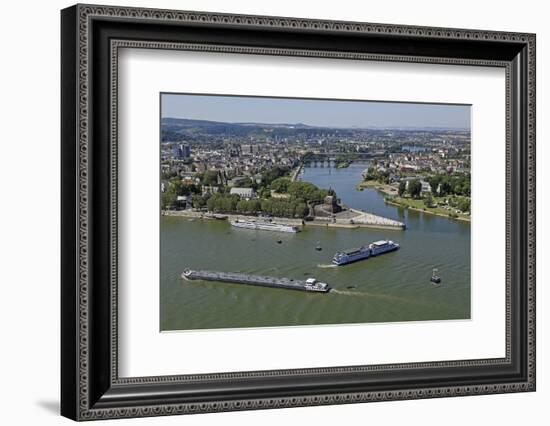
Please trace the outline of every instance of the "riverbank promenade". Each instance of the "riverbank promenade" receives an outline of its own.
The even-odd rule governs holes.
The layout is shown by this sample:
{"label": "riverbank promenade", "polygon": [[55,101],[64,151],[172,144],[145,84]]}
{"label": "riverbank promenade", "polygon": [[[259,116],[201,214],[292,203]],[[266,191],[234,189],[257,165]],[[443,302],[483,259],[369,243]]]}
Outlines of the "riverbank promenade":
{"label": "riverbank promenade", "polygon": [[307,224],[322,226],[349,228],[361,228],[359,227],[385,229],[402,230],[406,229],[406,225],[402,222],[391,219],[360,210],[349,208],[346,207],[343,211],[334,214],[330,217],[315,217],[313,221],[307,222]]}
{"label": "riverbank promenade", "polygon": [[[310,221],[304,221],[300,219],[294,219],[279,217],[274,217],[270,218],[274,223],[287,224],[297,226],[307,225],[348,228],[361,228],[359,227],[386,229],[402,230],[406,227],[404,223],[370,213],[359,210],[347,208],[341,212],[335,214],[331,217],[315,217]],[[245,215],[231,214],[216,214],[196,211],[191,209],[185,210],[163,210],[161,215],[170,216],[181,216],[190,218],[228,220],[262,220],[261,217]]]}

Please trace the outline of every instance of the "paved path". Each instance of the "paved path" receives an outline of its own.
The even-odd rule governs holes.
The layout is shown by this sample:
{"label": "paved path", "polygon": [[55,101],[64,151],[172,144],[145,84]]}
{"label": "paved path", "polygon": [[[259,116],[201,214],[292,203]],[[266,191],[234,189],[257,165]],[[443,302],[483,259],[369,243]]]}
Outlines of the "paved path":
{"label": "paved path", "polygon": [[358,224],[372,225],[376,226],[393,227],[403,229],[405,228],[405,224],[401,222],[391,219],[376,215],[366,212],[353,209],[349,210],[357,215],[351,218],[346,218],[345,220]]}

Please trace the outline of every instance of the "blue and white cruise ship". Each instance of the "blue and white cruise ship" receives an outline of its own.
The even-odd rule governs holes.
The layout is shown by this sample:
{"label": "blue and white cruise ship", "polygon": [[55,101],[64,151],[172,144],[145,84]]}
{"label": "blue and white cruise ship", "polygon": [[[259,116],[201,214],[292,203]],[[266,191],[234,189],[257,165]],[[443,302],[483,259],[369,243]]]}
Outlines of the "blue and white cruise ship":
{"label": "blue and white cruise ship", "polygon": [[378,255],[399,249],[399,244],[389,240],[380,240],[372,243],[367,246],[363,246],[358,248],[341,252],[337,252],[332,259],[332,263],[338,266],[345,265],[357,261],[365,259],[369,257]]}
{"label": "blue and white cruise ship", "polygon": [[368,258],[371,254],[371,249],[367,246],[363,246],[358,248],[336,253],[333,258],[332,263],[339,266],[354,262],[360,260]]}

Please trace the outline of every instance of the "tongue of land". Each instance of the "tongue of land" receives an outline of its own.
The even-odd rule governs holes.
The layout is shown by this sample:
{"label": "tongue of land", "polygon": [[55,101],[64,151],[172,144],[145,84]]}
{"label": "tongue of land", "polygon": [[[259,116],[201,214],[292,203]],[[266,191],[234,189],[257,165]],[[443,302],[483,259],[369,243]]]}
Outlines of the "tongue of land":
{"label": "tongue of land", "polygon": [[404,223],[363,211],[345,207],[342,211],[333,214],[329,216],[315,216],[314,220],[305,223],[309,224],[335,227],[355,228],[362,227],[389,229],[404,230],[406,226]]}

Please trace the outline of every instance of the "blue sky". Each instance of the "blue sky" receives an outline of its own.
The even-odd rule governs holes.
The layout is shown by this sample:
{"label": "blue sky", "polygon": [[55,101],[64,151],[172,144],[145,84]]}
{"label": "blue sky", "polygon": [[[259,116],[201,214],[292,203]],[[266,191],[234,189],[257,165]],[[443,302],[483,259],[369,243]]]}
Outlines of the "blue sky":
{"label": "blue sky", "polygon": [[308,99],[252,97],[176,94],[161,94],[161,117],[167,117],[232,122],[285,123],[302,123],[314,126],[341,127],[432,127],[470,129],[470,105],[431,104],[365,101],[314,100]]}

